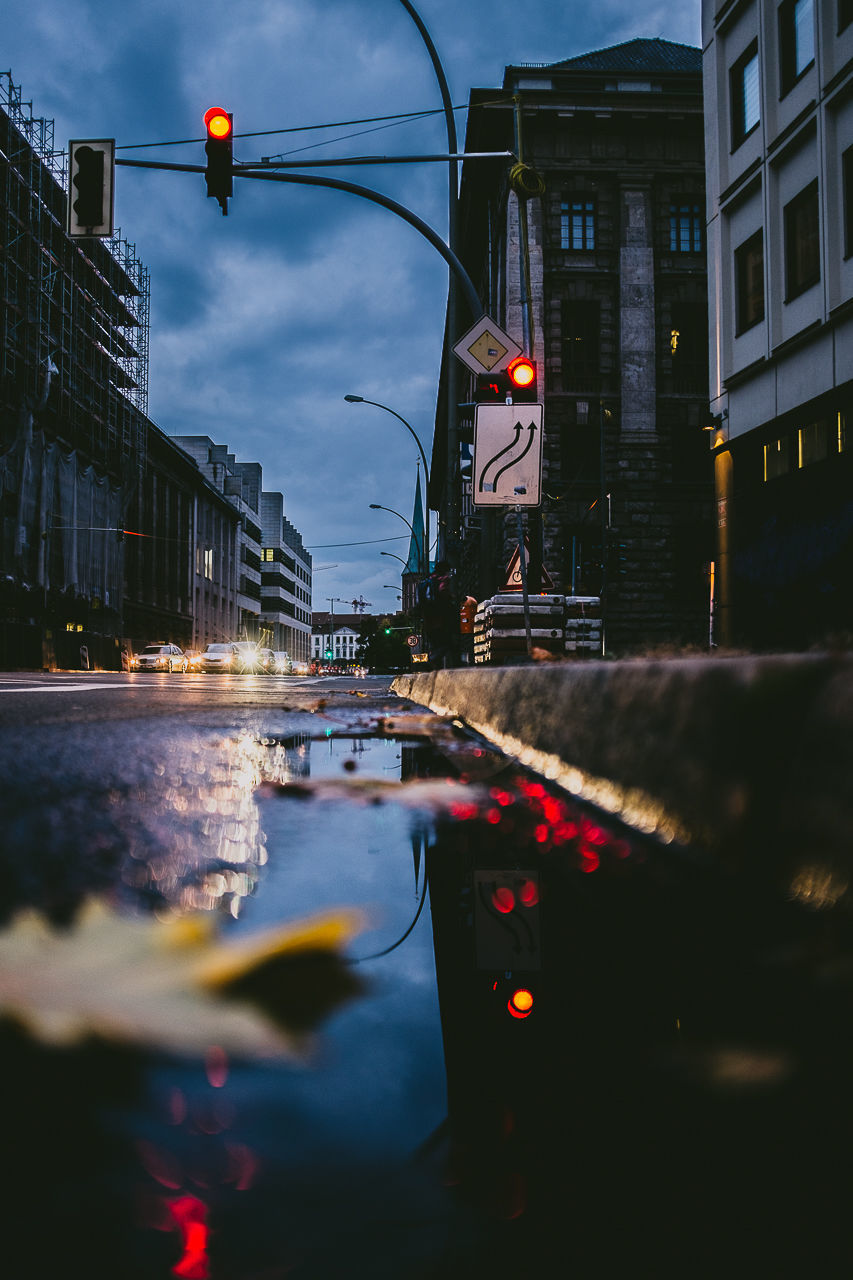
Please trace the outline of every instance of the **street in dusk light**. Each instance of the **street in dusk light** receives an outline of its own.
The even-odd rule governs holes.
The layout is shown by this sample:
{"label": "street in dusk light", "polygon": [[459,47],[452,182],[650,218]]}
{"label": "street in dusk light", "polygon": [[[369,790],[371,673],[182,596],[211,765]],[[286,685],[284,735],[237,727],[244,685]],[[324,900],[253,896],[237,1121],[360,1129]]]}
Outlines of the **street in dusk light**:
{"label": "street in dusk light", "polygon": [[[418,454],[411,439],[384,414],[348,408],[343,395],[354,392],[401,412],[431,451],[448,279],[448,267],[420,235],[391,214],[346,194],[259,182],[239,182],[226,219],[199,175],[119,169],[115,197],[116,221],[151,275],[149,414],[167,435],[208,435],[244,460],[262,463],[265,488],[285,493],[285,511],[318,563],[338,562],[318,584],[314,608],[324,608],[323,596],[364,597],[390,610],[380,548],[407,555],[407,534],[391,516],[377,521],[366,507],[372,500],[411,514]],[[53,119],[57,149],[70,139],[115,137],[118,157],[205,164],[203,113],[214,104],[234,113],[234,157],[246,161],[286,154],[292,160],[447,153],[447,135],[436,78],[421,35],[399,0],[253,5],[154,3],[130,10],[82,0],[72,10],[56,2],[10,0],[5,7],[5,63],[36,115]],[[699,9],[626,3],[571,9],[550,0],[519,10],[507,0],[459,6],[447,0],[433,0],[420,9],[446,71],[460,140],[472,85],[500,86],[505,65],[516,62],[548,63],[638,36],[655,35],[698,46]],[[328,171],[396,198],[447,238],[447,166],[433,163],[360,167]]]}

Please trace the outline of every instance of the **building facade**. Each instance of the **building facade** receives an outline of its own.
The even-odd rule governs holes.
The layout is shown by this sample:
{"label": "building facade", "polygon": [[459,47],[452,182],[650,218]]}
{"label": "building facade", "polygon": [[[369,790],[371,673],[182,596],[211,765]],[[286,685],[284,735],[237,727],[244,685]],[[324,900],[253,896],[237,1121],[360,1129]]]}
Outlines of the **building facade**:
{"label": "building facade", "polygon": [[262,547],[261,552],[261,616],[271,649],[286,651],[294,661],[305,661],[309,659],[311,627],[310,598],[312,573],[310,553],[306,551],[300,534],[284,515],[284,498],[280,492],[262,492],[261,499]]}
{"label": "building facade", "polygon": [[331,664],[342,667],[354,667],[358,663],[360,646],[358,638],[368,615],[354,614],[332,614],[328,612],[317,612],[312,615],[311,650],[311,660],[323,664]]}
{"label": "building facade", "polygon": [[[543,501],[526,513],[532,582],[565,594],[602,596],[608,650],[617,654],[655,645],[707,645],[712,534],[712,477],[707,440],[707,324],[701,52],[661,40],[636,40],[548,66],[509,66],[501,90],[477,89],[471,93],[465,151],[509,151],[525,162],[480,161],[464,164],[460,200],[461,254],[487,312],[538,364],[538,398],[544,403]],[[462,459],[462,526],[445,544],[466,589],[481,599],[501,589],[517,539],[517,519],[512,509],[490,509],[473,503],[472,478]],[[455,468],[441,454],[445,392],[441,388],[432,476],[448,484]],[[472,437],[473,414],[459,422],[464,454]],[[462,400],[475,401],[474,382]],[[434,482],[431,506],[441,500]]]}
{"label": "building facade", "polygon": [[184,648],[202,649],[211,641],[233,639],[237,625],[237,542],[239,517],[231,502],[202,475],[195,461],[151,423],[146,469],[130,499],[124,535],[125,580],[124,634],[133,652],[154,641],[173,642]]}
{"label": "building facade", "polygon": [[145,470],[148,445],[147,393],[149,280],[133,246],[121,238],[72,240],[66,233],[67,183],[63,154],[53,147],[53,121],[35,117],[8,72],[0,73],[0,492],[0,666],[118,666],[121,636],[124,546],[120,538],[128,506]]}
{"label": "building facade", "polygon": [[853,6],[847,0],[703,0],[710,300],[710,386],[716,483],[717,531],[715,629],[719,642],[764,649],[802,648],[853,633],[853,453],[849,433],[853,396]]}

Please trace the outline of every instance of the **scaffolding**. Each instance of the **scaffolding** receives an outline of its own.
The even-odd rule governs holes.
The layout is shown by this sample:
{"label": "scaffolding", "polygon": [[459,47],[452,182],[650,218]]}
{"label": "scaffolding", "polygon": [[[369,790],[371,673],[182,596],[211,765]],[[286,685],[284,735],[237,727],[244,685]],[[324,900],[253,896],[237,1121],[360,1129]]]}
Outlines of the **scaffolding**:
{"label": "scaffolding", "polygon": [[0,382],[9,411],[14,398],[39,407],[39,425],[84,451],[92,461],[124,481],[144,466],[148,381],[150,278],[133,245],[117,230],[112,239],[73,241],[65,233],[67,154],[54,146],[54,121],[34,116],[31,102],[24,101],[9,72],[0,72],[0,295],[4,300],[4,317],[0,340]]}
{"label": "scaffolding", "polygon": [[36,116],[9,72],[0,72],[0,597],[0,621],[4,632],[42,629],[45,636],[72,624],[95,637],[116,637],[121,620],[123,560],[121,538],[126,514],[146,468],[149,422],[147,417],[150,284],[148,272],[119,230],[110,239],[71,239],[66,232],[67,155],[54,146],[54,121]]}

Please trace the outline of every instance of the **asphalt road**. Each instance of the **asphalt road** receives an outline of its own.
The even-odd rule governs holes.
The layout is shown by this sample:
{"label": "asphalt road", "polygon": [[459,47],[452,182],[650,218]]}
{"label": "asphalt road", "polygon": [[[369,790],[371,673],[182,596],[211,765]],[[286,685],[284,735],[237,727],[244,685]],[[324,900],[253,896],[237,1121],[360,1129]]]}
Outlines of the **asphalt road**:
{"label": "asphalt road", "polygon": [[347,675],[323,677],[245,675],[116,673],[106,672],[0,672],[0,724],[7,726],[62,722],[69,725],[79,722],[157,716],[221,717],[223,711],[263,717],[268,712],[278,721],[283,713],[312,714],[320,701],[345,711],[347,720],[354,707],[353,722],[365,721],[389,708],[400,709],[400,700],[390,692],[391,676],[351,677]]}

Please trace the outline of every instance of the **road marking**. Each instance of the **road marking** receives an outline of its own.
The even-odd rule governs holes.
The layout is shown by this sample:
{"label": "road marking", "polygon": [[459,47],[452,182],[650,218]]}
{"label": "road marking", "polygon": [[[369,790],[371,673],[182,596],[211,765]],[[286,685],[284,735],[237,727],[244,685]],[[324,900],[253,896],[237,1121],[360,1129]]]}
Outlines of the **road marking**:
{"label": "road marking", "polygon": [[123,682],[119,683],[87,683],[65,683],[30,685],[20,684],[5,688],[0,687],[0,693],[41,692],[53,692],[76,691],[92,689],[105,689],[128,688],[133,687]]}

